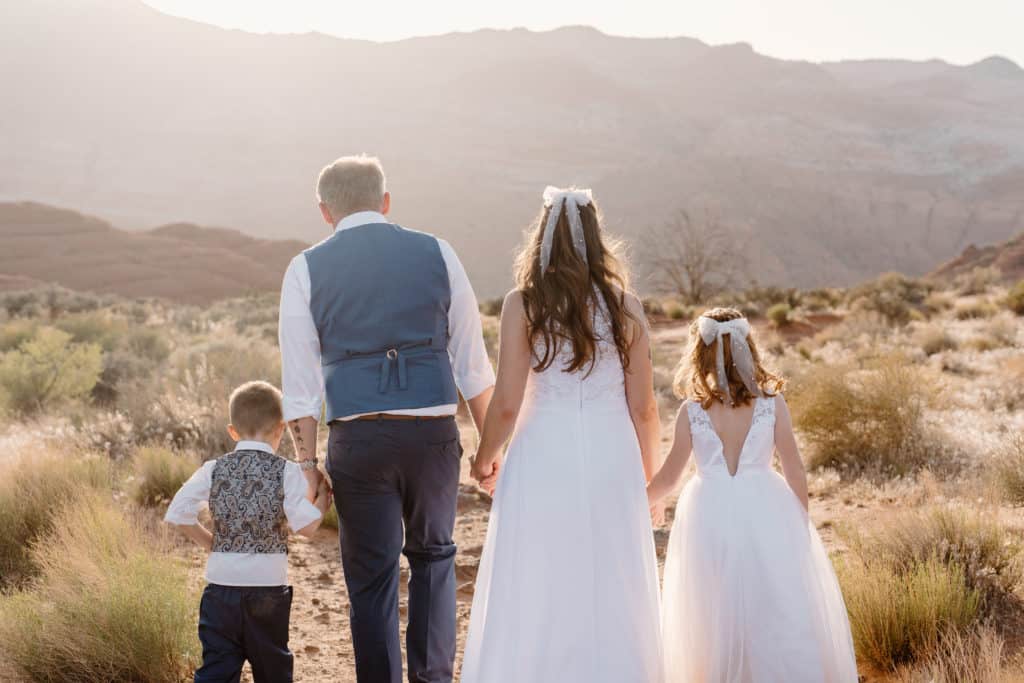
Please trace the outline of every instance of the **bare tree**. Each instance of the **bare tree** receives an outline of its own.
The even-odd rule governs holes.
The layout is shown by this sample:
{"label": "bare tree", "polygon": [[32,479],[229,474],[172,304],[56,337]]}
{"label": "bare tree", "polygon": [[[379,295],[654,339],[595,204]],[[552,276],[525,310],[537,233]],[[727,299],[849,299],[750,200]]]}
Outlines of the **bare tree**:
{"label": "bare tree", "polygon": [[647,273],[654,287],[678,295],[687,303],[698,304],[728,288],[742,272],[745,262],[741,242],[736,233],[708,209],[696,218],[685,210],[681,210],[671,219],[660,225],[649,228],[644,235],[640,251]]}

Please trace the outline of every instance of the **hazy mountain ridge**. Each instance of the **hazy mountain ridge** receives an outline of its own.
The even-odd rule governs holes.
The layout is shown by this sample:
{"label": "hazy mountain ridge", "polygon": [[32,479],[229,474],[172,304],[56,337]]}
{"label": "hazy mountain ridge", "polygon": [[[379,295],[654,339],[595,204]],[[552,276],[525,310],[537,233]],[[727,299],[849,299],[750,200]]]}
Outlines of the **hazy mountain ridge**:
{"label": "hazy mountain ridge", "polygon": [[0,242],[4,247],[0,252],[0,289],[21,289],[53,283],[75,290],[117,294],[129,297],[159,297],[180,302],[201,304],[252,292],[277,291],[288,262],[307,245],[296,241],[273,241],[253,238],[233,230],[174,223],[149,231],[125,232],[99,219],[69,210],[28,202],[18,203],[0,203]]}
{"label": "hazy mountain ridge", "polygon": [[711,46],[690,38],[640,39],[608,36],[587,27],[569,27],[543,33],[489,30],[385,43],[344,40],[318,34],[278,36],[229,31],[167,16],[131,0],[76,0],[54,13],[51,0],[8,8],[10,22],[0,22],[0,85],[9,96],[0,101],[0,198],[30,199],[79,208],[135,229],[173,219],[232,226],[258,236],[316,241],[325,233],[312,199],[316,171],[340,153],[367,151],[381,155],[389,174],[397,220],[452,240],[482,295],[494,295],[508,284],[512,251],[538,206],[545,183],[593,185],[612,229],[633,238],[678,210],[710,208],[738,230],[759,281],[795,285],[846,284],[888,269],[923,274],[969,245],[1001,241],[1024,228],[1024,79],[1010,60],[992,58],[964,68],[940,62],[869,61],[814,64],[767,58],[744,44]]}

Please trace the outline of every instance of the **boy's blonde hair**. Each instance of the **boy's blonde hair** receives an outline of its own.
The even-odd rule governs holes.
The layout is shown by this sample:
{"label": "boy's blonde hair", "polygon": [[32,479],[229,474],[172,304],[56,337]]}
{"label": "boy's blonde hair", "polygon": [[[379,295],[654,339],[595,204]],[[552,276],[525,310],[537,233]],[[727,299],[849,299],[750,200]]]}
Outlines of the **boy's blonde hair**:
{"label": "boy's blonde hair", "polygon": [[266,381],[251,381],[240,386],[233,391],[229,399],[229,418],[237,433],[244,438],[249,438],[266,436],[283,422],[282,393],[275,387]]}
{"label": "boy's blonde hair", "polygon": [[[678,398],[688,398],[698,402],[707,410],[716,400],[727,404],[725,392],[718,386],[716,357],[718,340],[706,345],[699,332],[699,317],[708,317],[720,323],[743,318],[742,313],[734,308],[714,308],[703,313],[691,323],[689,348],[680,365],[675,377],[674,388]],[[762,363],[752,331],[747,339],[754,365],[754,382],[766,396],[774,396],[784,389],[785,380],[767,370]],[[729,386],[729,391],[735,405],[747,405],[754,399],[733,365],[731,349],[727,339],[722,337],[724,360]]]}

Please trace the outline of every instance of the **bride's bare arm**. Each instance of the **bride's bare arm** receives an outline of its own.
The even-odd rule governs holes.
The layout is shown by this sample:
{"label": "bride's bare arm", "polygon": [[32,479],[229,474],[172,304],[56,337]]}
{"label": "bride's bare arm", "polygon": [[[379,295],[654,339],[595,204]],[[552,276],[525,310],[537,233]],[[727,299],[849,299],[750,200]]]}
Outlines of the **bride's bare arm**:
{"label": "bride's bare arm", "polygon": [[650,481],[660,465],[660,419],[658,406],[653,387],[653,368],[650,337],[642,305],[636,297],[626,294],[626,307],[636,320],[632,325],[632,341],[629,351],[629,367],[625,374],[625,385],[628,408],[641,448],[641,456],[646,480]]}
{"label": "bride's bare arm", "polygon": [[531,365],[531,354],[526,332],[526,321],[522,297],[516,289],[505,297],[502,310],[499,340],[499,356],[496,383],[490,405],[487,410],[478,450],[474,463],[474,475],[484,479],[498,462],[503,447],[514,427],[523,399],[527,380]]}
{"label": "bride's bare arm", "polygon": [[681,481],[692,450],[692,439],[685,402],[677,415],[673,443],[664,464],[651,481],[647,489],[649,501],[651,505],[657,504],[679,487]]}
{"label": "bride's bare arm", "polygon": [[806,510],[809,506],[807,478],[805,469],[794,434],[791,416],[786,402],[780,393],[775,399],[775,413],[776,417],[775,432],[775,444],[785,479]]}

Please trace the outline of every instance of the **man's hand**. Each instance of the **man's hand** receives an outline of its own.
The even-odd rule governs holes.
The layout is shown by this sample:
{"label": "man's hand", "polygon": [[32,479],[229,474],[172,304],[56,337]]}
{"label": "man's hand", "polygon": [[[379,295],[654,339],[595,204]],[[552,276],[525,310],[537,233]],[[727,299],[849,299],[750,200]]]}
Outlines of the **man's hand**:
{"label": "man's hand", "polygon": [[489,495],[493,496],[496,486],[501,464],[496,461],[486,463],[478,457],[479,454],[471,459],[471,475],[477,480],[479,484]]}

